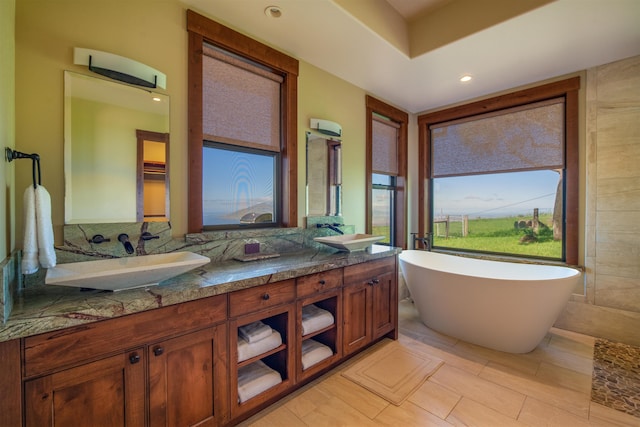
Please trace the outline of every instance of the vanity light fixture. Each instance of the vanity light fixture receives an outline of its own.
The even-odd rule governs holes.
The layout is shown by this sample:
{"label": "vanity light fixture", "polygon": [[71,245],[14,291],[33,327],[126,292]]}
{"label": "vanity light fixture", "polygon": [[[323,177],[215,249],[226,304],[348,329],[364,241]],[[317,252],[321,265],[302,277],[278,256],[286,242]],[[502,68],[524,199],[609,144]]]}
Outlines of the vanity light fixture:
{"label": "vanity light fixture", "polygon": [[466,74],[459,78],[460,82],[464,83],[468,82],[472,80],[472,76],[468,74]]}
{"label": "vanity light fixture", "polygon": [[310,128],[318,132],[323,134],[332,136],[341,137],[342,129],[338,123],[326,120],[311,118],[310,121]]}
{"label": "vanity light fixture", "polygon": [[282,11],[280,7],[275,5],[273,6],[269,6],[265,8],[264,12],[267,17],[274,18],[280,18],[282,15]]}
{"label": "vanity light fixture", "polygon": [[141,63],[128,58],[106,52],[83,48],[75,48],[74,49],[74,64],[89,66],[89,70],[112,79],[139,86],[150,88],[158,88],[166,89],[166,75],[153,68]]}

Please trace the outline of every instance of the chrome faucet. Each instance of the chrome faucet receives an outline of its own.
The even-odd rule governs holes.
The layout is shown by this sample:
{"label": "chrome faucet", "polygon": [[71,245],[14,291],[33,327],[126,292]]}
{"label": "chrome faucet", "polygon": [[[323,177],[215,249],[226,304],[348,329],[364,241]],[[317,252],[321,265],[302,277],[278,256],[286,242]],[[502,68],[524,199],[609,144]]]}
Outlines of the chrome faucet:
{"label": "chrome faucet", "polygon": [[124,233],[122,233],[118,235],[118,241],[120,241],[123,245],[127,254],[133,254],[134,250],[133,246],[129,240],[129,236]]}
{"label": "chrome faucet", "polygon": [[421,242],[423,245],[425,250],[430,251],[431,251],[432,247],[433,232],[432,234],[431,232],[426,234],[424,237],[418,237],[418,233],[411,233],[412,237],[412,249],[417,249],[416,244],[417,242]]}
{"label": "chrome faucet", "polygon": [[318,228],[328,228],[342,235],[345,233],[337,227],[341,226],[342,225],[338,223],[330,224],[327,223],[323,224],[317,223],[316,226]]}

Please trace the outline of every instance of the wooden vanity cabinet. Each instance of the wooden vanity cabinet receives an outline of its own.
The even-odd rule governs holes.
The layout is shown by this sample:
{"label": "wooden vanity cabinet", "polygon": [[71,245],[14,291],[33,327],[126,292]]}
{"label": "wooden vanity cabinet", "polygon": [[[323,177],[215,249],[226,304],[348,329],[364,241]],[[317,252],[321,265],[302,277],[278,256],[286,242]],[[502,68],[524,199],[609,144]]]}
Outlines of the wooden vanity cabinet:
{"label": "wooden vanity cabinet", "polygon": [[[297,337],[296,348],[297,374],[297,381],[302,382],[331,366],[339,362],[342,356],[342,298],[343,268],[336,269],[301,277],[297,279],[298,300],[296,313],[297,317],[296,325]],[[331,313],[334,319],[334,324],[310,333],[304,334],[302,322],[302,314],[304,307],[312,304]],[[333,355],[315,364],[304,369],[302,362],[302,352],[303,344],[307,339],[312,339],[332,349]]]}
{"label": "wooden vanity cabinet", "polygon": [[25,423],[26,427],[69,426],[80,425],[114,427],[125,426],[145,426],[145,360],[143,347],[130,351],[57,372],[25,382]]}
{"label": "wooden vanity cabinet", "polygon": [[[295,385],[295,361],[294,357],[295,345],[294,331],[295,327],[295,300],[296,296],[295,279],[275,283],[233,292],[229,294],[230,307],[229,334],[229,390],[231,413],[231,419],[240,419],[254,412],[283,395]],[[265,351],[246,360],[239,361],[238,352],[238,328],[259,321],[269,326],[280,334],[282,342],[278,347]],[[261,362],[280,374],[281,382],[240,403],[238,387],[238,374],[240,369],[257,362]]]}
{"label": "wooden vanity cabinet", "polygon": [[386,334],[393,333],[392,338],[397,339],[397,280],[396,257],[391,257],[344,267],[343,310],[343,355],[348,355],[360,349]]}
{"label": "wooden vanity cabinet", "polygon": [[23,342],[24,407],[26,426],[67,426],[86,425],[115,426],[173,425],[192,426],[215,426],[225,424],[229,419],[228,408],[226,347],[227,343],[226,330],[227,298],[223,295],[166,307],[128,316],[88,324],[26,338]]}

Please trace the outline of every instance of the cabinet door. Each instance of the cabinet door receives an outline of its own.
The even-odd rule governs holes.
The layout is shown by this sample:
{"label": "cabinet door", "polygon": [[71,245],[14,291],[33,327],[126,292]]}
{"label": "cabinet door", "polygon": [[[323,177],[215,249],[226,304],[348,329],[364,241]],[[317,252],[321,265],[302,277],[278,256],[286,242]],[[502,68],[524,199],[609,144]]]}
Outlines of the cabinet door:
{"label": "cabinet door", "polygon": [[386,273],[376,276],[372,285],[373,311],[372,315],[373,329],[373,339],[376,339],[395,329],[397,322],[397,295],[396,276],[395,272],[391,271]]}
{"label": "cabinet door", "polygon": [[370,295],[372,291],[372,287],[365,282],[361,282],[344,287],[343,292],[343,320],[344,324],[343,335],[343,354],[347,355],[367,345],[372,340],[372,321],[371,317],[372,309],[372,299]]}
{"label": "cabinet door", "polygon": [[160,342],[149,347],[149,386],[150,426],[214,426],[223,424],[227,419],[228,390],[226,351],[226,328],[221,325]]}
{"label": "cabinet door", "polygon": [[77,426],[81,425],[92,426],[145,426],[145,389],[144,354],[141,348],[124,354],[117,355],[58,372],[25,382],[25,423],[26,427],[63,426]]}

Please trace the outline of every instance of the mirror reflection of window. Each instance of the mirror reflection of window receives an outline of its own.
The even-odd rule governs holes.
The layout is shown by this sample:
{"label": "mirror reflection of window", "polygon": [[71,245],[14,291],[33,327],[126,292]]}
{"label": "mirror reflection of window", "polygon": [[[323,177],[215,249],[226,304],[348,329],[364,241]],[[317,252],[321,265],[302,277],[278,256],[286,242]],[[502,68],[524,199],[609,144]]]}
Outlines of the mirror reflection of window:
{"label": "mirror reflection of window", "polygon": [[168,169],[169,135],[161,133],[137,130],[138,147],[137,221],[169,221],[169,190]]}

